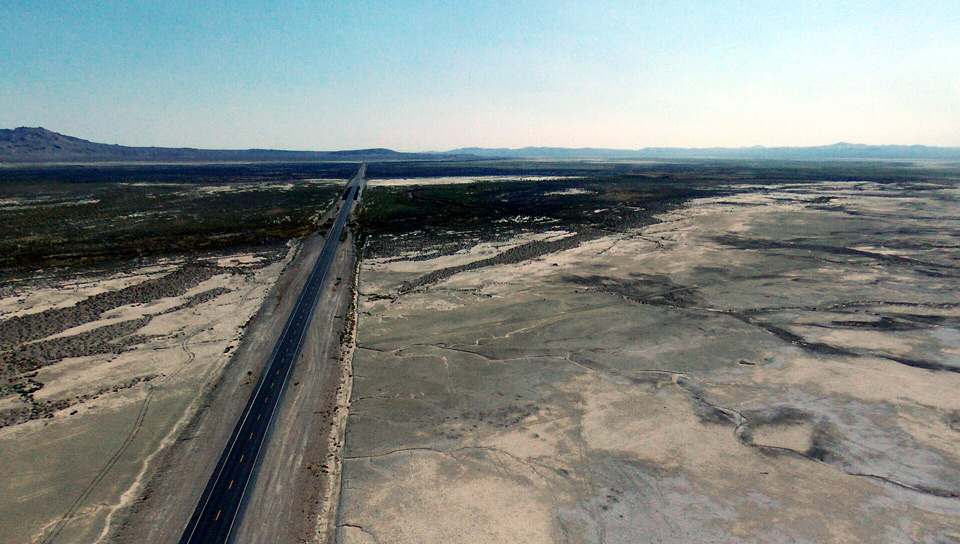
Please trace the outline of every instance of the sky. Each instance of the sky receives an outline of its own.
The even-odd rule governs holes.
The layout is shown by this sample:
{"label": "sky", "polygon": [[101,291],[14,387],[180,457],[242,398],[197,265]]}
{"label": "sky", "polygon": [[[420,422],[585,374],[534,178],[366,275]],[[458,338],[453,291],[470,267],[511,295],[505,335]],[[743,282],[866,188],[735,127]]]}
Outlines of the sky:
{"label": "sky", "polygon": [[636,149],[649,146],[707,147],[821,145],[839,142],[960,146],[960,1],[786,2],[667,1],[659,2],[470,2],[197,1],[117,2],[54,0],[2,0],[0,12],[0,128],[36,126],[95,141],[133,145],[324,150],[385,147],[403,151],[444,150],[469,146],[492,147],[556,146]]}

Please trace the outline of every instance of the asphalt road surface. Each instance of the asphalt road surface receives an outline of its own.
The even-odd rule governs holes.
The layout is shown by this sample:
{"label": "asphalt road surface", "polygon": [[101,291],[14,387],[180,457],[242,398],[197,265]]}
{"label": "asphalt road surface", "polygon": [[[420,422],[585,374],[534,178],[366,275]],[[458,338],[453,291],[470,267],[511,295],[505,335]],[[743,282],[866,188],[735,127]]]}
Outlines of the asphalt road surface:
{"label": "asphalt road surface", "polygon": [[270,434],[274,412],[283,394],[306,332],[309,327],[329,269],[340,243],[341,233],[363,187],[366,165],[362,165],[355,176],[350,180],[339,203],[341,207],[333,226],[327,234],[323,248],[285,326],[260,379],[244,409],[191,518],[185,528],[180,540],[181,544],[213,544],[230,542],[233,529],[243,512],[245,493],[255,477],[261,451]]}

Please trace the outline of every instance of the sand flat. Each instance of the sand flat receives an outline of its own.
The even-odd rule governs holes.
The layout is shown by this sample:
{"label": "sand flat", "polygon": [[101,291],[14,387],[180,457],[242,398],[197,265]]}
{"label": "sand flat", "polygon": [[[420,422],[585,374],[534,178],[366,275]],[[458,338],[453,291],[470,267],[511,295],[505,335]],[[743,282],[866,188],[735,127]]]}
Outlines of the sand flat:
{"label": "sand flat", "polygon": [[[226,260],[254,265],[246,275],[225,271],[187,288],[179,295],[115,308],[103,313],[100,318],[31,343],[72,338],[112,323],[148,320],[132,334],[139,339],[117,353],[99,353],[65,358],[36,370],[28,379],[41,387],[30,394],[33,404],[56,406],[45,416],[0,428],[0,462],[6,483],[0,495],[0,532],[19,542],[39,542],[55,533],[61,541],[102,541],[114,528],[117,513],[140,495],[153,461],[174,439],[197,409],[199,396],[223,369],[242,336],[244,324],[257,310],[291,255],[269,261],[247,254],[238,254]],[[109,288],[118,289],[163,276],[166,270],[151,269],[106,282]],[[37,298],[35,307],[52,308],[68,299],[49,287],[53,304]],[[69,283],[62,287],[72,297],[94,294],[104,289],[85,290]],[[14,408],[16,396],[7,396],[0,406]],[[212,293],[194,304],[185,303],[200,293]]]}
{"label": "sand flat", "polygon": [[[957,455],[960,373],[952,371],[960,297],[951,281],[926,272],[926,258],[948,266],[944,252],[911,250],[918,262],[896,260],[891,224],[909,230],[911,248],[936,245],[941,226],[959,223],[937,190],[904,195],[899,187],[861,182],[826,182],[694,200],[648,227],[590,240],[574,248],[527,261],[466,271],[410,292],[397,292],[399,284],[441,262],[384,259],[362,264],[359,331],[345,449],[338,542],[449,542],[454,540],[536,542],[850,542],[951,541],[960,538],[960,460]],[[844,208],[824,208],[821,196],[842,196]],[[909,358],[944,365],[941,371],[917,367]],[[905,204],[925,212],[899,216]]]}

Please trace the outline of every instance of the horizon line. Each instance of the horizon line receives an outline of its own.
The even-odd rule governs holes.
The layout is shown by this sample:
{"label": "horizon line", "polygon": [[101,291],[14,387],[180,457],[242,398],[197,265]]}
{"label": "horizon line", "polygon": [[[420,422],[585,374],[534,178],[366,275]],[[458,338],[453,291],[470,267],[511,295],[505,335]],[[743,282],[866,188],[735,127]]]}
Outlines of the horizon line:
{"label": "horizon line", "polygon": [[27,130],[43,130],[66,137],[82,140],[96,144],[134,148],[151,148],[188,149],[202,151],[266,151],[315,153],[349,151],[363,151],[384,150],[403,153],[441,154],[467,150],[508,151],[537,150],[551,149],[575,151],[583,150],[625,152],[636,152],[650,150],[695,150],[699,151],[722,150],[785,149],[823,148],[841,146],[872,147],[902,147],[944,149],[960,149],[960,144],[947,146],[920,144],[850,142],[842,140],[826,144],[800,145],[770,145],[758,144],[738,146],[730,146],[716,145],[700,147],[688,147],[672,145],[649,145],[634,148],[622,147],[545,145],[527,145],[519,147],[495,146],[480,146],[472,145],[455,147],[445,150],[432,150],[400,151],[385,147],[364,147],[333,149],[298,149],[259,147],[236,148],[179,146],[157,145],[134,145],[100,142],[59,132],[40,126],[33,127],[24,125],[9,129],[0,129],[8,131]]}

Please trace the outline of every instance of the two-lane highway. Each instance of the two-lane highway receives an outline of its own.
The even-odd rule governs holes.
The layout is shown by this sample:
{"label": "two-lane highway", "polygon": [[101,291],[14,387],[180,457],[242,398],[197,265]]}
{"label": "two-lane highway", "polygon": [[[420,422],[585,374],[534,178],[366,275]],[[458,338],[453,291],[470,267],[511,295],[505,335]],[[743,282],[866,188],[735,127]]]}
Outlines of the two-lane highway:
{"label": "two-lane highway", "polygon": [[245,495],[255,476],[261,450],[269,436],[274,413],[286,387],[306,332],[311,323],[316,305],[332,261],[338,249],[344,226],[358,199],[363,186],[366,164],[362,166],[349,182],[339,203],[341,208],[307,281],[302,290],[253,393],[247,403],[191,518],[185,528],[180,540],[181,544],[212,544],[229,542],[235,525],[242,513]]}

